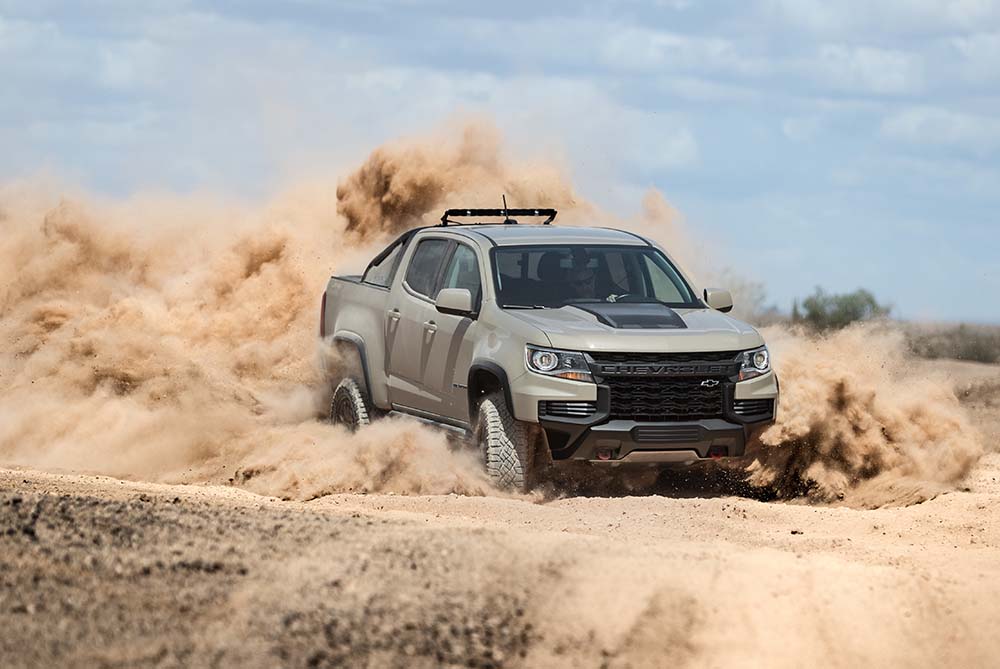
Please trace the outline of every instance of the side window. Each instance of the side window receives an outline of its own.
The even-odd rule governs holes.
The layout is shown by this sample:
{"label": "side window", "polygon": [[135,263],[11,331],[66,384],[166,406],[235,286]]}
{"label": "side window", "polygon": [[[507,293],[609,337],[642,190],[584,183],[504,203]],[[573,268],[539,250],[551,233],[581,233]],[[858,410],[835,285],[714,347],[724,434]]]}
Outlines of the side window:
{"label": "side window", "polygon": [[679,287],[681,279],[672,272],[668,273],[667,267],[663,267],[650,256],[644,254],[643,257],[652,286],[655,299],[668,303],[687,302]]}
{"label": "side window", "polygon": [[431,297],[435,287],[434,284],[450,243],[448,240],[438,239],[428,239],[420,242],[412,257],[406,274],[405,281],[412,290],[424,296]]}
{"label": "side window", "polygon": [[463,244],[458,244],[445,272],[441,288],[457,288],[468,289],[472,295],[474,306],[479,304],[481,292],[481,284],[478,261],[474,251]]}
{"label": "side window", "polygon": [[388,287],[391,283],[403,250],[407,244],[398,242],[395,247],[381,260],[376,264],[372,264],[365,273],[362,282],[382,287]]}

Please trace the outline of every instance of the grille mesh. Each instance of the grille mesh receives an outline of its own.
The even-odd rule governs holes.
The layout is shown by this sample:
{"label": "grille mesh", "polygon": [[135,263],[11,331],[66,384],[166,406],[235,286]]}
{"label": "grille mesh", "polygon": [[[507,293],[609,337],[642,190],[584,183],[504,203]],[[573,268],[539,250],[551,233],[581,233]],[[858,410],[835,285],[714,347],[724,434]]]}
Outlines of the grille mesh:
{"label": "grille mesh", "polygon": [[673,421],[723,417],[723,385],[720,381],[715,387],[702,387],[703,378],[609,377],[606,382],[610,388],[610,411],[612,419],[624,419],[638,421]]}

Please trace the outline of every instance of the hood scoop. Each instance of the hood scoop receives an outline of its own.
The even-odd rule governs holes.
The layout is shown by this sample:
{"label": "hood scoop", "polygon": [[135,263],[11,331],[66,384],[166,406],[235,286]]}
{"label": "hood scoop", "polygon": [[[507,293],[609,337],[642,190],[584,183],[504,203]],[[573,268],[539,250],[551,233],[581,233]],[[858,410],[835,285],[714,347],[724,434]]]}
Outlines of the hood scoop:
{"label": "hood scoop", "polygon": [[602,323],[616,329],[686,329],[687,326],[681,317],[672,309],[662,304],[656,303],[639,303],[605,302],[567,305],[594,315]]}

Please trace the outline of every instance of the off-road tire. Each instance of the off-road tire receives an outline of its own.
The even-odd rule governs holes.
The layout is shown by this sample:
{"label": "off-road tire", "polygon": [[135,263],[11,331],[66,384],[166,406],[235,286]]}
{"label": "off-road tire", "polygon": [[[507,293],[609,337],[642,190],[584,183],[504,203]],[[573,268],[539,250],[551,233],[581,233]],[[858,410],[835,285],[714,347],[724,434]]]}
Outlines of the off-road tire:
{"label": "off-road tire", "polygon": [[366,394],[355,380],[351,378],[345,378],[340,382],[335,390],[331,403],[330,414],[331,423],[344,425],[352,431],[370,424],[373,417],[371,406]]}
{"label": "off-road tire", "polygon": [[482,456],[487,474],[498,487],[527,493],[532,484],[536,431],[532,425],[516,420],[509,411],[503,394],[499,392],[485,396],[479,405],[474,437]]}

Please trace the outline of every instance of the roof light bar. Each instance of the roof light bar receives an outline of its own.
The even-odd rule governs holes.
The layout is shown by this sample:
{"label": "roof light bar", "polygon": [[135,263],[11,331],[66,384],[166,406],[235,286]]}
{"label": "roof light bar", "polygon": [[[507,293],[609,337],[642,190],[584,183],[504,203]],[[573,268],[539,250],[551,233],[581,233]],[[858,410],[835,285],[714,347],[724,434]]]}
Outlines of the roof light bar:
{"label": "roof light bar", "polygon": [[458,217],[463,218],[488,217],[504,217],[504,224],[516,224],[517,222],[511,218],[512,216],[525,217],[548,217],[541,223],[546,226],[553,221],[557,214],[557,210],[552,208],[514,208],[508,209],[449,209],[445,211],[440,220],[443,227],[449,224],[462,224],[450,219]]}

